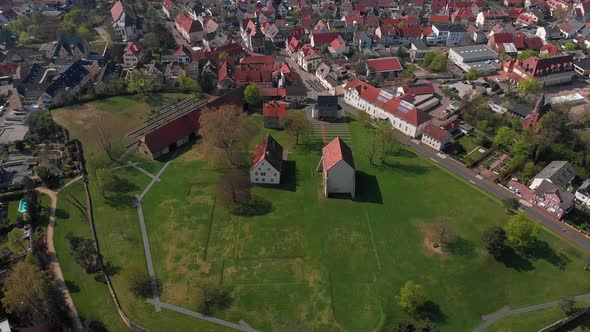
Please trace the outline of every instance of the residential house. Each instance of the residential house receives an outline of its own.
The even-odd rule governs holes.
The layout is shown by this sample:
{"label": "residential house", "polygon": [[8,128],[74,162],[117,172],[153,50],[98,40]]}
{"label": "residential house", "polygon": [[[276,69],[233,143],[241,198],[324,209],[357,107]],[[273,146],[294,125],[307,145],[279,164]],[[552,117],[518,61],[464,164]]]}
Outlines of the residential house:
{"label": "residential house", "polygon": [[564,189],[546,180],[542,180],[536,188],[532,189],[527,187],[515,181],[509,181],[508,187],[520,197],[524,200],[546,211],[561,220],[573,207],[576,196]]}
{"label": "residential house", "polygon": [[473,25],[471,25],[467,27],[467,34],[470,39],[476,44],[481,44],[486,42],[487,38],[486,33],[485,35],[484,31]]}
{"label": "residential house", "polygon": [[583,182],[581,186],[576,190],[575,195],[576,200],[584,204],[588,207],[590,207],[590,179],[588,179]]}
{"label": "residential house", "polygon": [[478,13],[476,19],[475,24],[480,28],[485,30],[489,30],[497,24],[506,22],[509,17],[507,13],[503,11],[487,10]]}
{"label": "residential house", "polygon": [[451,20],[453,24],[460,24],[466,27],[475,23],[476,17],[472,12],[472,11],[466,8],[462,8],[458,10],[451,14]]}
{"label": "residential house", "polygon": [[258,53],[264,53],[265,49],[265,36],[261,29],[260,25],[259,20],[254,21],[252,20],[247,20],[241,27],[241,33],[242,39],[247,49],[253,52]]}
{"label": "residential house", "polygon": [[281,174],[283,170],[283,148],[270,134],[266,134],[263,140],[256,147],[254,152],[250,169],[250,182],[257,184],[267,184],[276,185],[280,184],[281,178]]}
{"label": "residential house", "polygon": [[462,44],[467,34],[467,32],[463,25],[457,24],[445,24],[437,23],[432,25],[432,33],[427,36],[425,40],[427,45],[436,45],[457,46]]}
{"label": "residential house", "polygon": [[518,51],[515,42],[515,38],[513,34],[509,33],[494,33],[488,40],[487,46],[497,52],[501,52],[505,53],[509,55],[516,55]]}
{"label": "residential house", "polygon": [[440,101],[435,95],[434,87],[432,83],[411,83],[399,87],[396,91],[396,97],[401,99],[415,106],[419,110],[425,112],[431,109],[440,104]]}
{"label": "residential house", "polygon": [[574,64],[574,69],[576,73],[577,74],[585,78],[586,78],[590,77],[590,58],[586,58],[584,59],[580,59],[575,61]]}
{"label": "residential house", "polygon": [[173,12],[176,8],[176,6],[173,0],[164,0],[162,4],[162,10],[163,12],[169,20],[172,16]]}
{"label": "residential house", "polygon": [[369,59],[366,63],[367,73],[366,75],[368,79],[374,78],[378,74],[385,75],[390,76],[388,75],[396,76],[398,72],[402,71],[403,69],[402,65],[397,57],[384,57],[386,58]]}
{"label": "residential house", "polygon": [[314,119],[327,120],[336,120],[341,118],[344,116],[343,111],[340,106],[338,100],[338,96],[317,96],[317,103],[313,106],[312,111],[312,116]]}
{"label": "residential house", "polygon": [[557,25],[558,28],[563,38],[570,39],[574,38],[578,32],[584,28],[584,24],[585,23],[574,20],[570,20],[567,22],[563,22]]}
{"label": "residential house", "polygon": [[426,113],[418,109],[412,104],[385,91],[375,87],[363,81],[357,79],[348,83],[344,88],[344,101],[348,104],[369,114],[372,118],[388,120],[394,128],[406,135],[413,138],[418,138],[422,133],[425,126],[431,122],[431,117]]}
{"label": "residential house", "polygon": [[90,54],[90,49],[88,44],[85,39],[77,36],[62,36],[56,41],[41,45],[40,50],[46,51],[46,58],[53,62],[67,63],[71,63],[77,60],[84,59]]}
{"label": "residential house", "polygon": [[311,47],[314,47],[329,46],[331,42],[339,37],[340,37],[340,33],[336,32],[327,32],[323,33],[312,33],[311,36],[310,43]]}
{"label": "residential house", "polygon": [[427,124],[424,129],[421,138],[421,142],[437,151],[441,151],[445,149],[452,141],[452,137],[450,133],[446,130],[442,128],[436,126],[432,124]]}
{"label": "residential house", "polygon": [[273,129],[277,129],[281,128],[280,121],[286,114],[286,104],[273,100],[263,104],[263,108],[264,128]]}
{"label": "residential house", "polygon": [[420,63],[423,61],[424,57],[427,53],[431,52],[430,48],[422,41],[424,40],[416,40],[411,43],[411,44],[409,52],[410,58],[412,62],[416,63]]}
{"label": "residential house", "polygon": [[531,184],[529,188],[533,190],[540,186],[543,181],[549,182],[561,188],[566,188],[573,181],[576,176],[575,170],[571,164],[567,161],[553,161],[548,165],[540,172],[534,177]]}
{"label": "residential house", "polygon": [[342,56],[349,52],[349,49],[344,39],[343,39],[340,35],[330,43],[328,47],[328,51],[333,58],[343,57]]}
{"label": "residential house", "polygon": [[328,89],[332,95],[336,95],[337,93],[336,91],[339,86],[338,81],[338,75],[330,66],[323,62],[321,62],[318,66],[316,70],[316,76],[317,78],[324,88]]}
{"label": "residential house", "polygon": [[547,86],[558,85],[571,82],[574,75],[574,65],[573,56],[568,54],[569,55],[560,55],[548,58],[531,57],[522,62],[516,62],[511,66],[504,68],[508,72],[512,72],[523,78],[528,77],[533,77],[543,86]]}
{"label": "residential house", "polygon": [[372,47],[372,38],[364,31],[357,31],[359,32],[354,32],[353,37],[353,46],[357,48],[358,50],[371,49]]}
{"label": "residential house", "polygon": [[348,145],[338,137],[337,137],[322,149],[322,157],[318,166],[317,170],[322,173],[324,192],[325,198],[332,194],[349,194],[354,199],[356,191],[356,170],[352,151]]}
{"label": "residential house", "polygon": [[116,38],[121,40],[125,42],[134,40],[138,37],[139,33],[138,25],[138,21],[135,15],[128,9],[123,5],[122,1],[117,0],[111,9],[112,27]]}
{"label": "residential house", "polygon": [[123,58],[123,62],[124,66],[129,68],[133,68],[139,64],[143,59],[145,53],[143,48],[140,43],[134,42],[129,42],[124,51]]}
{"label": "residential house", "polygon": [[176,17],[174,21],[176,30],[178,31],[187,42],[191,44],[195,43],[203,38],[203,27],[200,21],[194,20],[181,12]]}
{"label": "residential house", "polygon": [[297,53],[297,61],[298,65],[306,71],[310,72],[316,70],[318,65],[320,64],[323,58],[320,53],[316,52],[309,44],[305,44],[299,49]]}
{"label": "residential house", "polygon": [[556,40],[562,38],[561,33],[560,28],[547,26],[548,27],[539,27],[536,32],[536,35],[541,38],[544,42],[547,42],[551,40]]}

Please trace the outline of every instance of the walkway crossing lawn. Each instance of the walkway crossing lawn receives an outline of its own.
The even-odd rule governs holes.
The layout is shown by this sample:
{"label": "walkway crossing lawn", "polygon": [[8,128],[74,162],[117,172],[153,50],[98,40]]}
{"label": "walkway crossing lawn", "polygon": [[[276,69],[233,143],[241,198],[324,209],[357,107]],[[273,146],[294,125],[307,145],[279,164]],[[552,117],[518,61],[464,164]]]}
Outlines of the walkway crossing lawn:
{"label": "walkway crossing lawn", "polygon": [[333,123],[322,121],[315,120],[311,120],[310,127],[310,132],[309,136],[310,140],[328,143],[336,137],[339,137],[348,144],[352,143],[351,142],[349,129],[347,123]]}
{"label": "walkway crossing lawn", "polygon": [[[508,317],[502,318],[490,326],[486,331],[489,332],[512,332],[533,331],[537,331],[561,319],[566,318],[562,310],[559,306],[554,307]],[[589,303],[582,302],[577,304],[580,306],[587,306]],[[582,331],[581,327],[573,331]]]}
{"label": "walkway crossing lawn", "polygon": [[[484,251],[481,235],[488,226],[504,224],[507,219],[499,202],[489,198],[468,184],[458,180],[404,147],[384,165],[371,166],[360,152],[365,144],[366,130],[354,121],[349,127],[359,173],[357,201],[323,198],[321,192],[321,176],[314,171],[321,155],[305,146],[294,146],[292,137],[282,131],[271,131],[272,135],[290,151],[289,160],[295,163],[296,172],[285,175],[285,183],[279,187],[255,187],[254,193],[272,202],[274,208],[266,215],[254,217],[231,216],[215,199],[215,185],[218,174],[201,161],[184,158],[174,161],[144,198],[142,202],[156,273],[162,284],[161,300],[197,311],[199,300],[194,296],[203,282],[215,282],[230,291],[234,298],[233,307],[218,317],[232,321],[244,320],[253,327],[263,330],[279,330],[290,322],[302,322],[318,330],[339,329],[357,331],[376,330],[396,320],[408,318],[396,302],[395,296],[405,281],[411,279],[423,284],[431,301],[431,315],[444,331],[466,331],[480,325],[482,314],[496,311],[506,305],[517,307],[589,291],[582,253],[545,231],[540,238],[549,246],[534,259],[514,258],[505,264],[496,262]],[[442,256],[424,246],[424,235],[431,224],[444,219],[453,224],[458,235],[457,243]],[[265,133],[262,129],[255,142]]]}
{"label": "walkway crossing lawn", "polygon": [[[367,131],[356,121],[348,125],[358,170],[357,200],[325,199],[322,194],[320,174],[315,172],[320,156],[318,142],[310,139],[313,144],[295,146],[293,137],[282,131],[270,131],[289,151],[289,164],[280,187],[255,187],[253,193],[273,203],[272,211],[263,216],[239,217],[230,215],[215,198],[215,184],[219,174],[200,159],[199,146],[173,161],[142,201],[156,275],[161,284],[161,301],[198,311],[200,284],[214,283],[231,292],[234,301],[231,308],[214,316],[234,322],[243,320],[260,331],[282,330],[295,325],[317,330],[371,331],[408,317],[397,304],[396,296],[404,283],[411,279],[423,285],[430,300],[430,315],[444,331],[468,331],[481,324],[481,315],[496,311],[505,306],[519,307],[590,292],[584,258],[581,252],[548,232],[543,232],[540,239],[548,245],[532,259],[512,257],[505,263],[497,262],[484,251],[481,235],[488,226],[504,224],[507,219],[501,204],[402,146],[384,165],[371,166],[361,152],[366,146]],[[151,178],[131,167],[117,170],[117,175],[129,181],[129,191],[107,202],[92,185],[97,229],[105,260],[118,269],[112,278],[123,307],[132,319],[151,330],[185,330],[218,331],[224,328],[167,310],[156,313],[153,306],[134,297],[129,290],[131,276],[147,272],[137,213],[128,198],[144,189]],[[442,256],[424,245],[425,237],[434,222],[445,220],[454,225],[459,240]],[[140,166],[155,174],[161,163],[143,161]],[[261,129],[252,146],[265,134]],[[254,120],[261,128],[261,117],[255,115]],[[91,166],[98,162],[91,158]]]}

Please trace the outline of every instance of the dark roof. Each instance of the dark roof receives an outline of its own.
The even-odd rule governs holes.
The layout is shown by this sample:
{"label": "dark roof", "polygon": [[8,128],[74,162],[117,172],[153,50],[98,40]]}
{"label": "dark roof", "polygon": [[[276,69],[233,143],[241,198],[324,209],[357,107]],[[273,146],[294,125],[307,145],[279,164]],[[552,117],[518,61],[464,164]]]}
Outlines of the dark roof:
{"label": "dark roof", "polygon": [[460,24],[449,24],[437,23],[433,23],[432,26],[437,28],[440,31],[459,32],[467,32],[465,28]]}
{"label": "dark roof", "polygon": [[583,70],[590,70],[590,58],[586,58],[586,59],[577,60],[574,64],[578,67],[582,69]]}
{"label": "dark roof", "polygon": [[575,195],[565,190],[550,182],[545,180],[541,182],[541,183],[535,190],[535,194],[541,196],[545,194],[554,194],[558,196],[560,200],[560,207],[565,210],[569,209],[572,205],[575,197]]}
{"label": "dark roof", "polygon": [[318,96],[317,101],[317,105],[321,107],[324,106],[331,106],[338,105],[338,97],[336,96]]}
{"label": "dark roof", "polygon": [[55,80],[51,84],[45,91],[50,96],[54,97],[59,90],[65,88],[69,88],[74,87],[81,83],[84,78],[88,76],[89,72],[83,65],[83,61],[79,60],[74,63]]}
{"label": "dark roof", "polygon": [[270,134],[266,134],[263,140],[257,145],[255,150],[253,156],[251,167],[252,168],[256,167],[261,161],[266,160],[275,170],[282,171],[282,164],[283,148]]}

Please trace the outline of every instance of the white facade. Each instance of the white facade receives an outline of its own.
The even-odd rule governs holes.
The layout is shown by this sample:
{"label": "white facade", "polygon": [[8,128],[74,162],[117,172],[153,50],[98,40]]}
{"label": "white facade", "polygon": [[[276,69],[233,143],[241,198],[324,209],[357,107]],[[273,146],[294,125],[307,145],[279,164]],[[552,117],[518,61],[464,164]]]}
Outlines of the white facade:
{"label": "white facade", "polygon": [[355,195],[355,169],[350,166],[346,161],[341,160],[333,166],[327,171],[323,171],[324,191],[325,197],[329,194],[350,194],[354,199]]}
{"label": "white facade", "polygon": [[280,171],[275,169],[270,163],[265,160],[263,160],[250,170],[250,182],[258,184],[280,184],[280,178],[281,174]]}
{"label": "white facade", "polygon": [[344,101],[348,104],[369,114],[372,118],[381,119],[387,119],[395,129],[412,138],[418,138],[422,133],[424,128],[430,121],[425,122],[417,127],[394,115],[379,107],[372,104],[360,97],[356,89],[350,89],[344,92]]}
{"label": "white facade", "polygon": [[441,151],[450,141],[451,140],[447,140],[443,142],[442,142],[424,133],[423,134],[421,140],[422,143],[436,150],[437,151]]}

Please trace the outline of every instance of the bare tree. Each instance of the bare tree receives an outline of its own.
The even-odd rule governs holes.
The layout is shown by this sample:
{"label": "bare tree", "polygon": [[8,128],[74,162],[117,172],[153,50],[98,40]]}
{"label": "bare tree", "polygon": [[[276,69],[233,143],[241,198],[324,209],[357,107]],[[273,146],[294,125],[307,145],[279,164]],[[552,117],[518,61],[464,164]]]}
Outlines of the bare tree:
{"label": "bare tree", "polygon": [[249,179],[245,172],[238,169],[233,168],[227,170],[220,179],[217,185],[217,196],[227,208],[231,208],[243,203],[247,203],[251,198],[250,188],[251,186]]}
{"label": "bare tree", "polygon": [[98,140],[101,147],[105,153],[106,153],[110,160],[119,164],[123,163],[119,161],[113,157],[113,155],[112,136],[104,130],[104,128],[100,125],[99,124],[97,128],[98,132]]}
{"label": "bare tree", "polygon": [[451,244],[455,242],[457,237],[454,225],[448,221],[442,220],[434,224],[433,228],[436,233],[437,239],[440,244]]}
{"label": "bare tree", "polygon": [[393,151],[396,141],[393,130],[389,123],[383,123],[378,126],[377,131],[377,135],[379,139],[379,145],[381,152],[381,163],[384,163],[386,159]]}
{"label": "bare tree", "polygon": [[71,192],[66,189],[61,191],[61,193],[65,193],[66,195],[64,198],[71,204],[78,209],[85,218],[87,218],[86,210],[86,206],[77,199]]}
{"label": "bare tree", "polygon": [[365,147],[361,153],[365,155],[368,159],[370,164],[374,166],[374,158],[377,152],[378,146],[378,139],[377,134],[373,132],[369,135],[369,139],[366,144]]}
{"label": "bare tree", "polygon": [[239,165],[238,158],[238,147],[242,144],[247,144],[248,141],[252,134],[252,128],[247,114],[234,105],[225,105],[215,109],[207,109],[202,112],[200,118],[200,128],[199,133],[203,138],[203,142],[209,147],[215,150],[221,150],[227,161],[230,165],[235,166]]}

